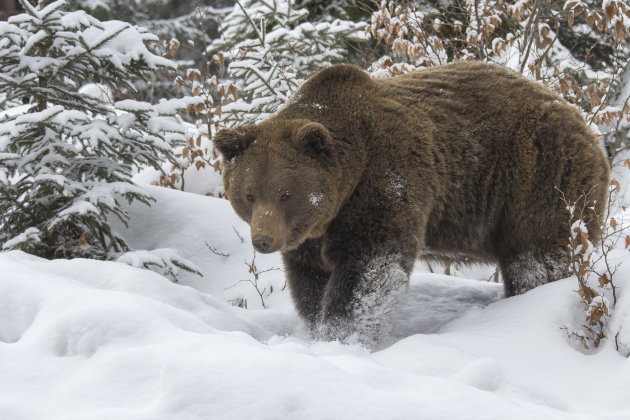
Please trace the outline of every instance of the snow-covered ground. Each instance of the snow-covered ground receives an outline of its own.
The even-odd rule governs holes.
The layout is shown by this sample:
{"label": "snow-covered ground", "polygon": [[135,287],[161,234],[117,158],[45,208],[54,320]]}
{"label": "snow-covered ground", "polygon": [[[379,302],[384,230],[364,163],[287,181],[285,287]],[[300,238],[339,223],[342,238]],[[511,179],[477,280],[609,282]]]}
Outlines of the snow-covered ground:
{"label": "snow-covered ground", "polygon": [[[0,420],[266,419],[630,419],[630,360],[617,353],[612,339],[596,352],[587,354],[570,341],[561,327],[574,324],[582,314],[574,279],[562,280],[510,299],[503,299],[500,284],[422,272],[421,265],[413,274],[410,289],[380,350],[371,352],[356,345],[311,341],[291,305],[278,255],[255,255],[262,300],[251,283],[239,280],[254,279],[246,264],[253,261],[247,225],[235,217],[227,201],[167,189],[149,188],[159,201],[153,207],[132,206],[130,227],[123,232],[134,248],[174,248],[202,268],[204,278],[185,273],[178,285],[156,274],[119,263],[84,260],[44,260],[19,252],[0,253]],[[616,277],[621,295],[613,319],[623,341],[630,337],[623,328],[630,328],[630,294],[625,294],[630,274],[630,259],[625,251],[617,257],[625,261]],[[248,310],[229,304],[239,298],[247,301]]]}

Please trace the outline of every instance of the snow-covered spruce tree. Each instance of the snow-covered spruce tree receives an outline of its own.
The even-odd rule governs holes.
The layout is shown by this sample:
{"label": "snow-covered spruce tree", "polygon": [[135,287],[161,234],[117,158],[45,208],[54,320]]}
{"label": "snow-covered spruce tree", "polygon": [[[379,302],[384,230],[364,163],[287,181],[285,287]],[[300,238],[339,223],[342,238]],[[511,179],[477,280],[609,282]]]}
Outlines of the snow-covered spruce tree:
{"label": "snow-covered spruce tree", "polygon": [[71,9],[76,10],[85,10],[93,16],[100,19],[116,19],[139,25],[145,28],[150,32],[157,35],[162,39],[176,38],[185,41],[192,40],[196,43],[202,39],[208,32],[216,34],[217,23],[218,19],[224,12],[225,8],[213,6],[219,2],[213,1],[189,0],[185,1],[175,0],[130,0],[122,2],[118,0],[67,0]]}
{"label": "snow-covered spruce tree", "polygon": [[[201,68],[203,59],[198,52],[199,48],[207,44],[207,37],[217,37],[219,18],[227,13],[232,7],[219,6],[226,1],[204,0],[132,0],[122,2],[118,0],[67,0],[70,10],[83,10],[101,20],[119,20],[128,22],[145,28],[148,32],[158,36],[167,45],[175,40],[181,40],[183,48],[178,49],[176,57],[172,57],[176,62]],[[137,97],[149,102],[154,102],[160,98],[180,97],[180,92],[172,83],[173,75],[165,72],[148,74],[147,80],[141,83],[136,83]]]}
{"label": "snow-covered spruce tree", "polygon": [[370,15],[375,7],[374,0],[331,0],[324,2],[317,0],[297,0],[293,2],[299,7],[304,7],[308,9],[311,18],[318,20],[327,21],[337,19],[349,19],[355,21],[364,21],[368,20]]}
{"label": "snow-covered spruce tree", "polygon": [[111,94],[89,95],[80,87],[94,82],[105,91],[134,90],[133,81],[161,69],[175,66],[171,61],[150,53],[146,43],[157,41],[155,37],[130,24],[118,21],[101,22],[83,11],[64,11],[65,1],[41,2],[37,8],[25,0],[21,4],[26,12],[0,23],[0,112],[0,170],[4,178],[0,184],[0,247],[4,250],[19,249],[48,258],[68,257],[117,258],[129,249],[124,239],[111,228],[109,218],[116,217],[126,224],[129,217],[120,205],[120,199],[148,204],[154,201],[149,194],[131,182],[133,167],[150,166],[158,168],[163,158],[172,159],[171,147],[183,138],[182,127],[176,116],[177,109],[187,107],[183,101],[165,101],[156,105],[132,100],[112,101]]}
{"label": "snow-covered spruce tree", "polygon": [[228,126],[254,122],[265,118],[277,110],[306,77],[318,70],[337,62],[345,61],[349,53],[349,43],[365,40],[364,30],[365,24],[346,20],[335,19],[331,21],[310,21],[307,8],[297,8],[291,0],[271,0],[263,2],[252,0],[239,0],[220,24],[220,37],[209,46],[211,52],[223,51],[228,64],[228,78],[238,86],[240,99],[222,107],[221,122]]}

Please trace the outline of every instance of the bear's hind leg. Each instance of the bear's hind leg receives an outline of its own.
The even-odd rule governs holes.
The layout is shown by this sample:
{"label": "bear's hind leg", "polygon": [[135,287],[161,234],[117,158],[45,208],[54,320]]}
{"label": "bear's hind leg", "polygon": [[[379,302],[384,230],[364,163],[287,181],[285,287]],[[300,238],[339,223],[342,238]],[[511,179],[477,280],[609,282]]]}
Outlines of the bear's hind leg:
{"label": "bear's hind leg", "polygon": [[538,286],[569,276],[568,255],[563,252],[555,252],[539,255],[535,255],[531,253],[525,253],[509,258],[503,259],[500,263],[501,273],[502,273],[506,297],[509,297],[522,294]]}

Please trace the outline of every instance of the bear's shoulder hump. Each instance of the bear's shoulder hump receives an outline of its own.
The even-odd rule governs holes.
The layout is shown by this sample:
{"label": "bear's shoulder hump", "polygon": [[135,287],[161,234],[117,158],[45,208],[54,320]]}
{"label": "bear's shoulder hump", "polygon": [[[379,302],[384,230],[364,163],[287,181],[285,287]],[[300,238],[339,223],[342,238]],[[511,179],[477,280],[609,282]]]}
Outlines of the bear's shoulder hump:
{"label": "bear's shoulder hump", "polygon": [[373,81],[368,74],[363,70],[356,66],[348,64],[337,64],[321,70],[316,73],[305,84],[312,88],[316,88],[324,86],[328,87],[332,85],[348,85],[369,83]]}

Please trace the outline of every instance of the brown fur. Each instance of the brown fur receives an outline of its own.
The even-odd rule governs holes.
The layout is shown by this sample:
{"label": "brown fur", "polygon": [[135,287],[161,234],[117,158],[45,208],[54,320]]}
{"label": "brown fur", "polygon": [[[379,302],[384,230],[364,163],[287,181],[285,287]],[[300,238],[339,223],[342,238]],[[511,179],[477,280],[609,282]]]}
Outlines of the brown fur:
{"label": "brown fur", "polygon": [[591,238],[597,238],[609,179],[609,165],[577,110],[543,87],[499,66],[475,62],[461,62],[388,79],[371,79],[359,68],[341,64],[320,71],[305,83],[282,110],[262,123],[219,132],[214,142],[227,163],[224,177],[226,192],[237,213],[251,225],[254,245],[263,252],[282,251],[291,292],[299,312],[328,337],[346,337],[355,330],[367,343],[378,336],[383,318],[405,284],[417,256],[468,258],[500,264],[508,297],[566,275],[570,216],[563,201],[594,203],[594,210],[585,213]]}

